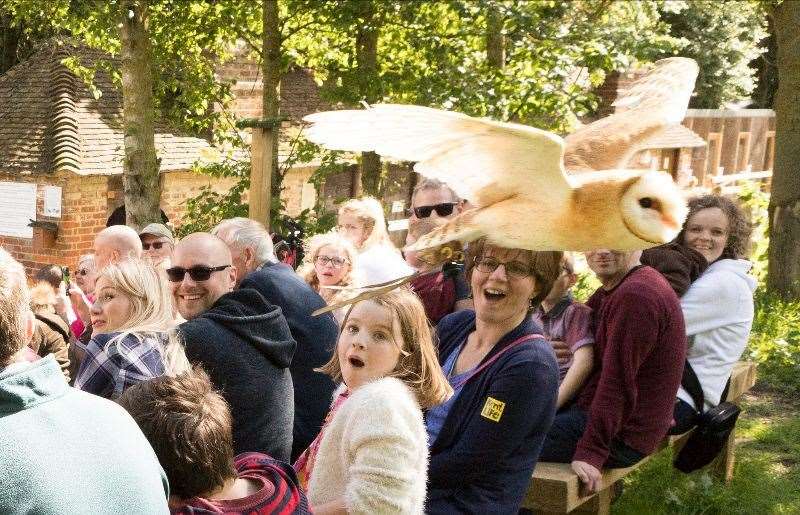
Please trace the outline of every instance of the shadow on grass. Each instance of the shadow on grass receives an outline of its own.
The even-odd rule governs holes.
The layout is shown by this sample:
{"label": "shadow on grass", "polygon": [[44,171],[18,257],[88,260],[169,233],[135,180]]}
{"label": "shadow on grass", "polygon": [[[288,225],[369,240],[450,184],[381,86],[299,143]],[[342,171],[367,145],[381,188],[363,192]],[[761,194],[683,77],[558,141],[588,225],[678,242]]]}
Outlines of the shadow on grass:
{"label": "shadow on grass", "polygon": [[768,395],[746,401],[743,418],[737,426],[737,446],[734,478],[729,485],[724,485],[704,470],[685,475],[671,467],[671,452],[663,452],[625,480],[625,491],[612,507],[613,514],[678,514],[682,515],[697,514],[717,515],[740,514],[800,514],[800,418],[794,402],[772,402],[778,400]]}

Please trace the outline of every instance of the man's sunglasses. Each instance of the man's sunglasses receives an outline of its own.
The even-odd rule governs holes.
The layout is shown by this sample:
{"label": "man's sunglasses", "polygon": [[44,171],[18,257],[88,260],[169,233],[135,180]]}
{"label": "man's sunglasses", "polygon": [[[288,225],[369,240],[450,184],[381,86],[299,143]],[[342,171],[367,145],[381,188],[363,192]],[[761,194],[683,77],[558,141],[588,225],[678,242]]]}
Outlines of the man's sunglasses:
{"label": "man's sunglasses", "polygon": [[162,247],[167,243],[165,242],[154,242],[150,243],[142,243],[143,250],[147,251],[148,250],[152,247],[153,249],[158,250],[162,249]]}
{"label": "man's sunglasses", "polygon": [[426,206],[422,206],[407,210],[407,214],[410,216],[412,212],[414,213],[417,218],[428,218],[434,210],[438,216],[443,217],[449,216],[453,213],[454,207],[459,204],[455,202],[450,202],[448,203],[444,203]]}
{"label": "man's sunglasses", "polygon": [[191,279],[196,282],[208,281],[212,273],[224,270],[232,266],[230,265],[225,265],[214,267],[210,267],[199,265],[187,269],[182,267],[173,267],[166,270],[169,280],[173,282],[182,282],[187,272]]}

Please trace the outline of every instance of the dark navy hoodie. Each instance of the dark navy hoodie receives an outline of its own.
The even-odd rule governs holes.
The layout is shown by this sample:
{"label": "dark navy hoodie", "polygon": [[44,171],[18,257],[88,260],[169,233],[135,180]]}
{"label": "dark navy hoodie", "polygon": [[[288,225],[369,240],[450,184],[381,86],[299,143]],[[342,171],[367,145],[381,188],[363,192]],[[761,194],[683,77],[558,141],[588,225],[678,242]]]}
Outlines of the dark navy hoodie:
{"label": "dark navy hoodie", "polygon": [[[551,345],[541,337],[517,345],[505,352],[494,362],[467,382],[454,402],[435,441],[431,442],[427,507],[427,513],[491,513],[516,514],[527,489],[546,434],[554,418],[559,381],[558,367]],[[449,355],[457,349],[475,329],[475,312],[470,310],[463,310],[444,317],[437,326],[440,363],[444,363]],[[521,336],[541,333],[540,328],[529,316],[501,339],[482,361],[486,362]]]}
{"label": "dark navy hoodie", "polygon": [[267,302],[280,307],[287,321],[292,336],[298,345],[290,367],[294,388],[295,408],[292,453],[292,462],[309,446],[318,433],[329,410],[335,385],[328,375],[314,371],[329,361],[335,348],[338,335],[338,326],[330,313],[311,317],[312,312],[327,305],[325,301],[288,265],[281,263],[266,263],[257,270],[247,275],[241,284],[240,288],[252,288],[258,291]]}
{"label": "dark navy hoodie", "polygon": [[240,289],[221,296],[206,312],[178,326],[185,345],[189,362],[201,364],[208,373],[214,385],[229,404],[233,421],[233,441],[235,454],[247,452],[260,452],[285,462],[289,461],[292,442],[293,410],[294,401],[291,376],[288,368],[296,346],[280,308],[266,302],[256,290]]}

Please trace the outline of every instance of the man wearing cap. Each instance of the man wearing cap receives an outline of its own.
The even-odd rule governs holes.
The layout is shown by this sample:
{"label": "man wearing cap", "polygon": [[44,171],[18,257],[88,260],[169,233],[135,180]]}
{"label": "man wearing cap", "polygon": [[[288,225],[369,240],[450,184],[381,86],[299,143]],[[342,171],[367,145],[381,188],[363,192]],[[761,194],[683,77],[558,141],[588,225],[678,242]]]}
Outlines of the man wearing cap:
{"label": "man wearing cap", "polygon": [[143,253],[144,257],[153,263],[154,266],[165,269],[170,267],[171,260],[174,247],[174,238],[172,232],[164,225],[160,223],[151,223],[139,232],[139,236],[142,243]]}

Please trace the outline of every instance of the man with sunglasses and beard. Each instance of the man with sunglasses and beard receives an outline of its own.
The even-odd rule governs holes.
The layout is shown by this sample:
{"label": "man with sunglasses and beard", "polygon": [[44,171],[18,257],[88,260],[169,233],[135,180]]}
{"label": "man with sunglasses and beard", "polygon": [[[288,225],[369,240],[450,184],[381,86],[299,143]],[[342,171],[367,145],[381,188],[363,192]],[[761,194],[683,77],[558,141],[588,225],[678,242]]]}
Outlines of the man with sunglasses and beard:
{"label": "man with sunglasses and beard", "polygon": [[202,366],[230,406],[233,423],[233,440],[235,455],[251,451],[265,453],[276,459],[289,462],[292,440],[294,404],[292,381],[288,368],[296,346],[280,308],[267,302],[256,290],[248,288],[234,289],[237,274],[230,252],[224,241],[208,233],[193,233],[178,242],[173,252],[172,267],[166,270],[178,312],[187,321],[178,327],[189,361]]}
{"label": "man with sunglasses and beard", "polygon": [[[447,314],[464,309],[471,309],[473,304],[465,278],[463,263],[455,262],[430,266],[418,259],[414,251],[404,253],[406,262],[422,274],[411,282],[411,286],[423,302],[427,316],[434,325]],[[465,204],[448,185],[435,179],[423,179],[413,190],[409,215],[409,228],[406,243],[411,244],[420,237],[435,229],[461,213]]]}
{"label": "man with sunglasses and beard", "polygon": [[171,263],[170,261],[174,246],[174,237],[169,228],[162,224],[158,223],[151,223],[139,232],[139,237],[142,244],[143,256],[151,262],[157,269],[164,270],[170,267]]}

